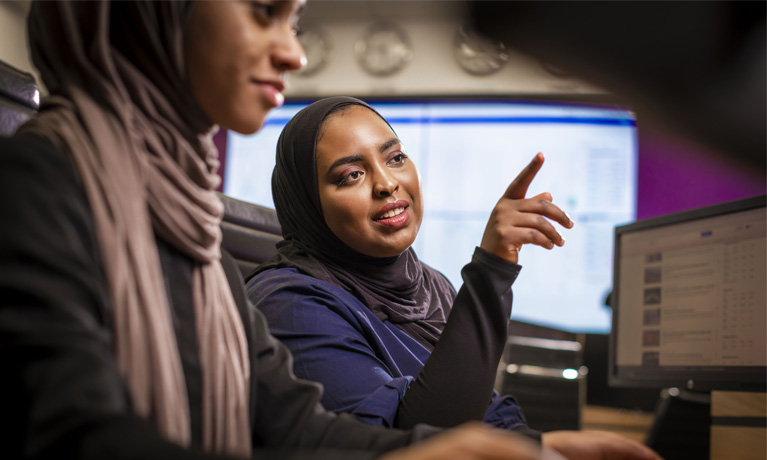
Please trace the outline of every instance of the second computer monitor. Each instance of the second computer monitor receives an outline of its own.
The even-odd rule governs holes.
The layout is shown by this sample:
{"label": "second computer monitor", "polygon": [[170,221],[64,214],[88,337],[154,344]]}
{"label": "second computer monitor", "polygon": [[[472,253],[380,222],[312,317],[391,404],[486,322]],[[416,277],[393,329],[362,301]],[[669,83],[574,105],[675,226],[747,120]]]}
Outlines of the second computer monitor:
{"label": "second computer monitor", "polygon": [[767,367],[766,248],[767,212],[765,208],[765,197],[761,196],[642,221],[615,228],[613,320],[609,378],[611,385],[641,387],[679,387],[697,390],[747,390],[764,391],[767,378]]}

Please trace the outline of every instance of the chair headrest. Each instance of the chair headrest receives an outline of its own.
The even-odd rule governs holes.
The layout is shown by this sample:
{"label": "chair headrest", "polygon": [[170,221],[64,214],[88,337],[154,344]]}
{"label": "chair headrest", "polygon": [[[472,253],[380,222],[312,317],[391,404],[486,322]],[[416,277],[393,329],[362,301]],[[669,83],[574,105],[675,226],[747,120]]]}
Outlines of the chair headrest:
{"label": "chair headrest", "polygon": [[39,91],[34,77],[30,74],[17,69],[0,60],[0,96],[1,98],[35,111],[39,108]]}
{"label": "chair headrest", "polygon": [[251,229],[258,230],[276,235],[281,235],[281,228],[277,216],[276,211],[273,209],[238,200],[220,193],[218,194],[224,205],[224,221],[246,227]]}

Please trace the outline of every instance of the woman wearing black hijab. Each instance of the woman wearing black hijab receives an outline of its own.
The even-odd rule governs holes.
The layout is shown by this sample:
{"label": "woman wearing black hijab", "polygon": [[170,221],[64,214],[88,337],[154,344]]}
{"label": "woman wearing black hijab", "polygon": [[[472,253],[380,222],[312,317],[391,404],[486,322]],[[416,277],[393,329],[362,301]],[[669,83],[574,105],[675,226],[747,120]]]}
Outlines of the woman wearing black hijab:
{"label": "woman wearing black hijab", "polygon": [[284,74],[300,68],[305,58],[294,33],[303,0],[238,2],[230,1],[60,1],[33,2],[29,16],[30,46],[33,59],[50,94],[38,113],[10,139],[1,139],[0,198],[4,218],[0,230],[0,400],[0,442],[3,458],[161,459],[178,458],[377,458],[385,452],[388,460],[539,458],[540,451],[513,437],[471,427],[455,430],[405,450],[398,450],[439,431],[425,425],[406,431],[381,430],[325,411],[319,403],[320,386],[294,378],[289,351],[269,333],[264,318],[247,303],[234,259],[220,251],[222,205],[216,194],[218,159],[211,138],[216,125],[248,134],[259,130],[268,111],[283,102]]}
{"label": "woman wearing black hijab", "polygon": [[[492,391],[498,363],[505,346],[512,301],[510,288],[521,267],[516,264],[520,246],[531,242],[550,249],[565,243],[548,218],[569,229],[573,225],[568,216],[552,203],[548,193],[524,200],[527,187],[542,164],[542,154],[537,156],[510,186],[494,210],[480,246],[462,272],[464,283],[457,295],[443,275],[419,261],[411,246],[417,234],[423,212],[419,176],[395,133],[384,119],[364,102],[350,97],[332,97],[315,102],[298,113],[287,125],[279,138],[272,182],[273,197],[284,238],[278,245],[278,254],[248,276],[247,288],[251,301],[266,315],[271,331],[293,351],[297,376],[320,382],[324,385],[323,406],[339,412],[349,412],[370,424],[406,428],[422,422],[449,427],[474,419],[539,438],[539,434],[528,428],[513,397],[496,397]],[[561,439],[592,446],[591,436],[569,431],[544,434],[544,443],[557,444]],[[560,444],[557,448],[566,455],[576,452]]]}
{"label": "woman wearing black hijab", "polygon": [[[458,295],[444,276],[419,260],[410,246],[417,234],[423,212],[418,174],[389,125],[366,104],[353,98],[337,97],[320,100],[298,113],[286,126],[280,138],[272,182],[275,205],[284,236],[277,255],[257,269],[248,283],[250,298],[266,315],[273,333],[293,350],[298,376],[324,384],[323,404],[332,410],[350,412],[373,424],[391,427],[408,427],[420,422],[451,427],[467,420],[484,420],[503,428],[527,431],[523,417],[513,397],[491,398],[496,369],[505,344],[511,308],[511,286],[521,267],[483,249],[477,249],[472,262],[461,271],[466,284]],[[549,215],[569,226],[567,215],[551,204]],[[359,220],[351,211],[342,216],[334,209],[361,205]],[[300,289],[312,291],[298,302],[289,300]],[[344,200],[348,189],[363,194]],[[529,180],[541,161],[536,157]],[[370,158],[362,154],[372,149]]]}

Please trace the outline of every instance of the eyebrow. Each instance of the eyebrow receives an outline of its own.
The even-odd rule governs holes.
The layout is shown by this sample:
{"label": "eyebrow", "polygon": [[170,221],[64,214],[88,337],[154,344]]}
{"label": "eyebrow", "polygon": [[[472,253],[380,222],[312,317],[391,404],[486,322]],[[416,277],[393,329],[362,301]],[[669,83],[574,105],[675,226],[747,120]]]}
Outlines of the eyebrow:
{"label": "eyebrow", "polygon": [[394,145],[398,144],[402,141],[395,137],[385,142],[379,147],[379,151],[382,153]]}
{"label": "eyebrow", "polygon": [[[338,167],[347,164],[359,162],[363,161],[363,157],[360,155],[352,155],[350,156],[344,157],[337,160],[328,168],[327,173],[329,176],[333,170]],[[394,145],[401,143],[400,139],[395,137],[383,143],[379,147],[379,152],[382,153]]]}
{"label": "eyebrow", "polygon": [[334,169],[340,166],[347,164],[359,162],[363,161],[363,157],[360,155],[352,155],[350,156],[344,157],[337,160],[329,167],[326,174],[330,175]]}
{"label": "eyebrow", "polygon": [[307,5],[305,1],[304,3],[300,4],[299,8],[295,11],[295,15],[300,18],[304,13],[306,11],[306,7]]}

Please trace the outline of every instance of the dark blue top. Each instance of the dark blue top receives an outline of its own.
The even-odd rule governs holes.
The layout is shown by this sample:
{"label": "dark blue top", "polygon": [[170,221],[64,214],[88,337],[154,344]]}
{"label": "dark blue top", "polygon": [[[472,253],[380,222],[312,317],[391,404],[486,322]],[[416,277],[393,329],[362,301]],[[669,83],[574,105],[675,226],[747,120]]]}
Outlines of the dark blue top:
{"label": "dark blue top", "polygon": [[[426,348],[388,321],[382,321],[355,297],[344,289],[304,274],[293,268],[265,270],[247,283],[250,298],[267,318],[271,332],[290,348],[295,360],[294,369],[298,377],[323,383],[325,389],[321,402],[328,409],[338,412],[348,412],[371,424],[389,427],[396,426],[395,420],[400,403],[410,385],[420,373],[431,354]],[[512,396],[499,397],[494,393],[488,396],[488,406],[483,420],[499,428],[527,430],[522,411]],[[495,290],[510,293],[510,285],[521,267],[509,263],[514,267],[497,289],[467,289],[484,292]],[[477,372],[494,374],[493,369],[471,368],[461,368],[465,362],[448,370],[450,375]],[[458,301],[469,299],[470,309],[482,311],[482,307],[477,305],[476,295],[459,295],[452,311],[458,308]],[[456,406],[461,405],[461,394],[452,398]],[[508,310],[504,312],[507,324],[511,300],[508,296]],[[438,384],[450,387],[451,381],[446,379]],[[499,319],[488,314],[494,322]],[[505,343],[505,336],[499,341]]]}

